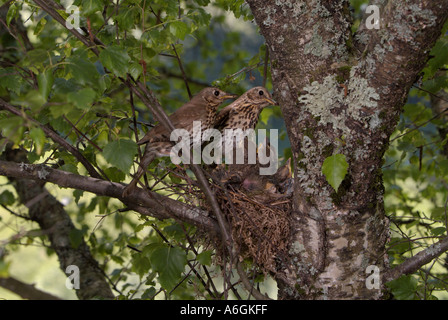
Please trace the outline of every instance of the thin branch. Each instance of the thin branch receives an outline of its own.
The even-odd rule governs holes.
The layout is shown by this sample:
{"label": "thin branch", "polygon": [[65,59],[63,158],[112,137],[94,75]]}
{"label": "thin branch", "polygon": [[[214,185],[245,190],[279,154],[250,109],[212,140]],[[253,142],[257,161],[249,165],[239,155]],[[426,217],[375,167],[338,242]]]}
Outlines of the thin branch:
{"label": "thin branch", "polygon": [[27,115],[5,101],[0,98],[0,110],[2,109],[7,111],[13,114],[23,118],[39,126],[44,132],[46,136],[54,141],[60,145],[73,155],[78,161],[82,163],[91,176],[95,178],[101,178],[101,176],[95,169],[92,165],[75,147],[70,144],[64,139],[57,134],[53,129],[48,126],[42,124],[28,115]]}
{"label": "thin branch", "polygon": [[68,29],[66,25],[66,20],[61,16],[60,16],[58,12],[51,7],[50,8],[51,1],[34,0],[35,3],[39,6],[53,18],[62,25],[71,33],[82,42],[85,46],[89,48],[97,55],[99,55],[99,50],[95,47],[91,47],[90,42],[90,41],[81,34],[74,28]]}
{"label": "thin branch", "polygon": [[25,299],[34,300],[61,300],[60,298],[46,292],[37,289],[34,285],[25,283],[19,280],[12,277],[8,277],[4,278],[0,278],[0,286],[16,294]]}
{"label": "thin branch", "polygon": [[151,191],[149,197],[144,190],[138,189],[130,196],[125,199],[121,198],[124,187],[122,184],[89,177],[82,176],[40,165],[24,164],[20,164],[8,161],[0,161],[0,175],[15,178],[22,178],[46,182],[54,183],[61,187],[77,189],[94,193],[101,196],[106,196],[122,200],[129,208],[142,214],[154,217],[160,219],[174,218],[180,221],[186,222],[194,225],[213,234],[220,234],[219,227],[214,219],[207,216],[208,212],[196,208],[158,194]]}
{"label": "thin branch", "polygon": [[262,83],[263,87],[266,87],[267,77],[268,69],[269,55],[269,51],[267,46],[266,45],[265,59],[264,64],[263,77],[263,81]]}
{"label": "thin branch", "polygon": [[22,215],[17,213],[13,211],[3,204],[0,205],[0,206],[11,214],[17,217],[21,218],[25,220],[32,221],[32,219],[28,216]]}
{"label": "thin branch", "polygon": [[[229,233],[229,229],[225,221],[216,197],[203,173],[202,169],[198,165],[192,164],[190,166],[196,177],[202,190],[206,196],[218,221],[221,236],[223,237],[223,241],[230,254],[231,252],[231,238]],[[170,120],[151,91],[148,90],[144,84],[134,81],[137,86],[136,88],[129,80],[127,80],[120,78],[121,81],[125,82],[128,86],[142,101],[153,113],[156,117],[170,132],[175,129]],[[63,26],[68,29],[64,19],[53,9],[47,5],[41,0],[33,0],[39,5],[57,21]],[[97,47],[89,47],[89,41],[87,40],[73,28],[73,29],[68,30],[74,35],[96,54],[99,55]],[[131,196],[126,199],[122,199],[130,202],[135,203]],[[116,198],[121,198],[121,195],[114,194]],[[128,79],[132,78],[128,74]],[[122,188],[117,188],[117,191]]]}
{"label": "thin branch", "polygon": [[251,294],[258,300],[270,300],[270,298],[264,295],[254,287],[252,282],[249,279],[243,269],[242,264],[242,263],[238,261],[236,267],[237,265],[237,271],[244,286],[250,293]]}
{"label": "thin branch", "polygon": [[[228,227],[215,195],[210,186],[201,168],[195,164],[190,164],[191,169],[195,175],[202,190],[211,206],[212,210],[217,218],[224,244],[225,244],[228,249],[231,243],[231,238],[229,232],[229,227]],[[152,92],[147,89],[142,83],[136,82],[137,85],[142,92],[130,84],[130,88],[152,112],[160,115],[159,122],[160,120],[170,132],[175,129],[170,120],[158,102],[156,98],[154,98]]]}
{"label": "thin branch", "polygon": [[[390,140],[390,142],[392,142],[424,126],[432,121],[436,119],[448,111],[448,108],[446,108],[441,111],[429,119],[418,125],[417,125],[413,128],[402,134],[397,136]],[[448,102],[447,100],[422,88],[418,86],[414,85],[414,87],[429,94],[433,97],[443,101]]]}
{"label": "thin branch", "polygon": [[[166,68],[165,68],[162,67],[158,69],[158,71],[160,75],[165,77],[178,79],[185,80],[183,74],[177,74],[173,72],[172,72]],[[200,80],[194,79],[190,77],[187,77],[187,81],[192,84],[203,87],[207,87],[211,86],[210,83],[205,82]]]}
{"label": "thin branch", "polygon": [[445,238],[432,245],[425,249],[419,252],[414,256],[406,260],[398,266],[384,274],[382,278],[384,284],[385,283],[398,278],[402,275],[409,274],[413,273],[423,266],[439,256],[448,250],[448,237]]}
{"label": "thin branch", "polygon": [[80,136],[86,140],[95,148],[100,152],[104,151],[96,144],[83,133],[77,128],[75,124],[74,124],[64,115],[63,114],[63,119],[68,122],[70,126],[74,129],[76,133],[80,135]]}
{"label": "thin branch", "polygon": [[190,89],[188,81],[188,78],[184,69],[183,66],[182,62],[178,54],[174,44],[170,45],[172,46],[173,51],[175,54],[176,59],[178,63],[178,65],[182,75],[182,78],[185,84],[189,97],[190,100],[193,96]]}
{"label": "thin branch", "polygon": [[[173,58],[175,58],[177,62],[182,75],[182,78],[185,84],[189,98],[191,99],[193,97],[189,86],[188,79],[181,60],[175,46],[172,42],[171,46],[173,50],[174,53]],[[162,22],[160,15],[158,15],[150,6],[152,12],[155,16],[158,21]],[[178,18],[180,21],[181,16],[181,12],[180,3],[179,4]],[[166,23],[165,21],[163,24]]]}

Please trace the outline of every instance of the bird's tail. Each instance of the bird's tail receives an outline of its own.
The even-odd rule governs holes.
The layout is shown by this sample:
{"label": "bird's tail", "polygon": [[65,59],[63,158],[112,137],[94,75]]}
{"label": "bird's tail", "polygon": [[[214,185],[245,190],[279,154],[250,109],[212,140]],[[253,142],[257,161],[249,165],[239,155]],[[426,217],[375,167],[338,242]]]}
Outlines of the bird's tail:
{"label": "bird's tail", "polygon": [[146,170],[156,156],[156,153],[151,150],[146,149],[144,154],[139,165],[137,172],[134,176],[131,182],[125,187],[123,191],[122,196],[125,197],[129,196],[135,189],[137,185],[138,182],[143,175]]}

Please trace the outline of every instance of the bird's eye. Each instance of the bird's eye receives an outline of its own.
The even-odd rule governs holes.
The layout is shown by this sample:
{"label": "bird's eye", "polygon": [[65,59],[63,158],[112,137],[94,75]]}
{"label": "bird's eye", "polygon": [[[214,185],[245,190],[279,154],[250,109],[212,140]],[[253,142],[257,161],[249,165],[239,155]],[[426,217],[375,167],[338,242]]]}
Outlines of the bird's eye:
{"label": "bird's eye", "polygon": [[261,96],[265,93],[261,90],[259,92],[260,97]]}
{"label": "bird's eye", "polygon": [[215,90],[214,93],[215,96],[219,96],[220,92],[217,90]]}

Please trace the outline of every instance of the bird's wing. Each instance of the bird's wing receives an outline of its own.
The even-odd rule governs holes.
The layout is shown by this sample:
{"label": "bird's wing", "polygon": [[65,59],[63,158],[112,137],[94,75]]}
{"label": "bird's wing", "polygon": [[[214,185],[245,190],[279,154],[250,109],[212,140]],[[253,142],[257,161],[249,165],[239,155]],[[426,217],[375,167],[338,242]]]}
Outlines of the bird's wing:
{"label": "bird's wing", "polygon": [[[205,108],[198,108],[197,104],[192,100],[191,100],[178,109],[173,113],[169,117],[170,120],[174,127],[175,128],[184,128],[188,130],[194,120],[205,121]],[[138,141],[138,145],[145,144],[149,142],[170,141],[170,134],[168,129],[163,125],[159,123],[154,127],[146,133],[146,134],[142,139]]]}
{"label": "bird's wing", "polygon": [[220,130],[224,129],[228,122],[228,121],[233,113],[234,113],[234,110],[232,105],[228,105],[219,112],[216,119],[214,127],[219,130]]}

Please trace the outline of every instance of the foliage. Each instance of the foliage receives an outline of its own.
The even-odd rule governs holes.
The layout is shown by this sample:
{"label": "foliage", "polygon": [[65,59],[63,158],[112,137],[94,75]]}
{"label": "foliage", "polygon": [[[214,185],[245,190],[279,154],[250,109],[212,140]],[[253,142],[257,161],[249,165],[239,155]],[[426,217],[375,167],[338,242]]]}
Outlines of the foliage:
{"label": "foliage", "polygon": [[[0,110],[1,146],[3,151],[7,141],[13,141],[16,146],[26,148],[30,162],[52,164],[63,160],[61,169],[78,174],[85,174],[84,168],[72,154],[49,139],[33,119],[56,130],[59,135],[78,148],[100,173],[112,181],[125,182],[136,168],[133,161],[138,153],[135,141],[135,129],[140,137],[146,132],[148,124],[153,123],[152,115],[135,96],[133,100],[122,81],[128,72],[134,79],[146,81],[168,114],[177,108],[205,85],[215,84],[230,92],[241,93],[251,86],[258,85],[266,78],[270,88],[269,75],[264,74],[265,49],[260,36],[253,30],[249,34],[230,28],[227,19],[250,19],[250,11],[242,1],[227,2],[160,0],[150,1],[121,0],[117,8],[111,1],[95,0],[77,0],[72,3],[80,9],[80,32],[91,32],[99,40],[87,47],[32,1],[12,1],[6,14],[6,22],[10,29],[2,29],[1,40],[2,55],[0,74],[0,97],[16,106],[22,106],[23,118]],[[72,246],[77,247],[83,238],[88,243],[96,259],[101,262],[110,280],[122,298],[192,298],[198,296],[219,298],[222,293],[200,283],[204,277],[203,283],[220,282],[220,271],[212,265],[214,254],[210,244],[196,240],[195,228],[169,220],[161,221],[120,211],[125,205],[104,197],[95,197],[78,190],[73,192],[53,187],[52,191],[56,196],[68,199],[69,204],[66,208],[78,228],[69,235]],[[22,246],[47,246],[47,240],[43,237],[17,236],[7,244],[8,251],[1,255],[1,272],[7,274],[9,262],[14,260],[14,252]],[[6,180],[1,179],[0,203],[13,212],[23,212],[24,208]],[[37,228],[34,224],[2,210],[3,224],[15,230]],[[30,48],[14,38],[14,26],[21,25],[19,16],[26,17],[25,27],[29,32]],[[162,178],[165,183],[181,183],[174,173]],[[58,8],[57,12],[67,20],[72,13]],[[152,166],[155,177],[161,172],[157,161]],[[263,126],[269,121],[269,116],[263,116]],[[228,15],[227,10],[232,10],[236,18]],[[2,233],[2,238],[13,233]]]}
{"label": "foliage", "polygon": [[347,173],[349,164],[348,166],[345,155],[339,154],[335,154],[325,159],[322,166],[322,172],[325,176],[328,182],[334,189],[337,192],[340,185],[344,179]]}
{"label": "foliage", "polygon": [[[445,113],[448,107],[446,73],[448,48],[447,43],[447,24],[431,53],[434,58],[429,60],[420,80],[411,91],[396,130],[391,139],[390,147],[385,156],[383,175],[386,191],[385,201],[387,213],[391,220],[391,240],[389,246],[390,261],[392,266],[400,264],[406,258],[414,255],[447,234],[447,184],[448,164],[446,144],[447,123]],[[446,253],[434,261],[428,264],[413,276],[403,277],[389,284],[393,294],[398,298],[433,299],[440,296],[446,299],[447,283],[446,269],[448,257]]]}
{"label": "foliage", "polygon": [[[80,31],[91,32],[100,42],[92,40],[88,48],[30,0],[14,0],[3,18],[8,28],[0,29],[0,98],[22,107],[22,117],[0,110],[0,152],[4,151],[7,140],[27,150],[29,162],[53,164],[63,160],[60,169],[84,175],[85,169],[72,154],[47,137],[33,119],[52,128],[62,137],[77,148],[110,181],[126,182],[137,167],[132,162],[138,152],[135,137],[135,129],[140,137],[154,121],[144,105],[129,93],[121,80],[127,73],[147,83],[168,113],[176,109],[201,88],[212,83],[230,92],[239,93],[266,80],[268,89],[272,88],[269,74],[264,68],[266,49],[262,39],[251,26],[252,15],[243,0],[189,0],[119,1],[119,7],[107,0],[76,0],[72,3],[80,8]],[[231,291],[221,289],[221,270],[215,266],[213,246],[202,238],[194,227],[169,220],[161,221],[123,211],[123,203],[103,197],[96,197],[78,190],[72,191],[51,187],[50,192],[67,203],[66,209],[79,230],[71,235],[72,245],[77,246],[84,239],[122,299],[144,298],[149,299],[221,298]],[[392,236],[389,248],[392,265],[396,265],[447,233],[448,162],[446,148],[446,119],[432,107],[440,95],[446,103],[448,42],[447,36],[442,36],[434,48],[418,88],[412,90],[385,158],[384,171],[386,210],[392,222]],[[21,248],[48,247],[46,237],[27,232],[38,228],[35,224],[21,218],[26,209],[7,180],[0,178],[0,203],[4,209],[0,213],[0,275],[14,274],[10,267]],[[387,285],[396,299],[447,298],[446,253],[415,274],[401,278]],[[336,155],[327,159],[336,160],[327,178],[336,191],[347,170],[345,161]],[[260,126],[282,125],[279,107],[262,112]],[[158,161],[151,166],[154,175],[167,183],[179,184],[179,178],[173,174],[161,176]],[[361,5],[368,1],[352,0],[355,30],[362,14]],[[19,16],[24,18],[30,45],[11,26],[20,24]],[[282,148],[286,156],[291,154],[283,128],[284,143]],[[63,10],[57,10],[65,19],[70,15]],[[44,251],[49,257],[55,253],[51,248]],[[160,192],[169,193],[159,184]],[[97,56],[90,47],[98,49]]]}

